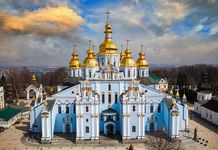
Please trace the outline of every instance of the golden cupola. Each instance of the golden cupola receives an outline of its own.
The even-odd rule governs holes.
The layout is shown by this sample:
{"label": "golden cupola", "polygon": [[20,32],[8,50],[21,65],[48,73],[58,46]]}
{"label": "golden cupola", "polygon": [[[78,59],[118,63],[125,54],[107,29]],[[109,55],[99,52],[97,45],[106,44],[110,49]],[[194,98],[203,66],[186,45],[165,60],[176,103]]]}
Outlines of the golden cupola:
{"label": "golden cupola", "polygon": [[112,38],[112,32],[111,25],[107,22],[105,26],[105,32],[104,30],[105,35],[105,39],[103,43],[99,46],[99,50],[100,50],[99,54],[118,54],[117,50],[117,46],[113,43]]}
{"label": "golden cupola", "polygon": [[69,63],[69,68],[71,68],[76,69],[80,67],[80,62],[78,58],[78,53],[74,52],[72,53],[72,57]]}
{"label": "golden cupola", "polygon": [[139,53],[139,57],[136,63],[137,64],[137,68],[147,68],[148,67],[148,63],[145,57],[145,53],[142,51],[140,52]]}
{"label": "golden cupola", "polygon": [[98,67],[98,63],[95,56],[94,57],[95,53],[94,52],[90,47],[87,51],[87,56],[83,62],[83,67]]}
{"label": "golden cupola", "polygon": [[123,50],[120,54],[120,61],[122,61],[122,60],[125,56],[125,52]]}
{"label": "golden cupola", "polygon": [[136,67],[137,66],[135,61],[131,55],[131,50],[127,47],[125,51],[125,57],[122,59],[121,64],[120,66],[123,67]]}

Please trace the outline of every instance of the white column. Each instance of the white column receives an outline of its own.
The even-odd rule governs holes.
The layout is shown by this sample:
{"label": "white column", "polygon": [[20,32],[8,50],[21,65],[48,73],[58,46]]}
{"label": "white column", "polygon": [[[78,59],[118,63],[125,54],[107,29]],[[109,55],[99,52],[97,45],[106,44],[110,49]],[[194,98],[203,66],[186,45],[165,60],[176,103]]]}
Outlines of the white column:
{"label": "white column", "polygon": [[179,136],[179,116],[176,116],[177,120],[177,126],[176,131],[176,135]]}
{"label": "white column", "polygon": [[123,117],[122,115],[123,119],[123,137],[127,136],[126,135],[126,115],[125,117],[126,113],[126,106],[127,105],[123,104]]}
{"label": "white column", "polygon": [[144,138],[145,134],[145,118],[144,120],[145,116],[144,118],[145,112],[145,106],[146,105],[142,104],[142,115],[143,113],[142,118],[142,138]]}
{"label": "white column", "polygon": [[138,138],[139,138],[141,134],[140,121],[141,116],[138,115]]}
{"label": "white column", "polygon": [[79,139],[80,137],[80,130],[78,129],[82,128],[80,126],[80,119],[78,115],[76,118],[76,138]]}
{"label": "white column", "polygon": [[94,106],[96,106],[96,116],[97,114],[96,121],[96,139],[99,139],[99,104]]}
{"label": "white column", "polygon": [[95,116],[94,109],[94,105],[91,104],[91,133],[92,131],[91,135],[91,139],[94,139],[95,134],[94,136],[95,131],[94,122]]}
{"label": "white column", "polygon": [[45,116],[43,114],[42,119],[42,138],[46,137],[45,136],[45,127],[46,129],[45,124]]}
{"label": "white column", "polygon": [[51,127],[50,122],[49,115],[45,115],[47,116],[46,120],[47,130],[46,129],[47,135],[46,133],[47,137],[51,138],[51,134],[50,136],[51,131]]}
{"label": "white column", "polygon": [[[128,131],[127,129],[128,137],[130,137],[130,118],[131,117],[127,116],[128,124],[127,123],[128,127]],[[128,103],[127,108],[127,112],[129,116],[130,113],[130,105]]]}
{"label": "white column", "polygon": [[174,135],[174,129],[175,131],[174,127],[175,129],[174,124],[174,116],[172,116],[172,131],[171,136]]}
{"label": "white column", "polygon": [[[80,105],[80,123],[81,127],[80,125],[81,131],[81,139],[83,139],[84,138],[84,134],[83,129],[84,131],[83,120],[83,105]],[[82,115],[82,116],[81,117],[81,115]]]}

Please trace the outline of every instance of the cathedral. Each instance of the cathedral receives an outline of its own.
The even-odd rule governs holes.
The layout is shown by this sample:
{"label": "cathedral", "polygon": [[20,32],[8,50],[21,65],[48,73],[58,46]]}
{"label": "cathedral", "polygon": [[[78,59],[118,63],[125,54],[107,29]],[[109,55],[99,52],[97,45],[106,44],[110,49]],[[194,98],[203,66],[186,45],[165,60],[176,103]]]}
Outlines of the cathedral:
{"label": "cathedral", "polygon": [[180,132],[188,130],[188,115],[187,102],[185,94],[181,100],[178,93],[174,96],[171,91],[170,94],[160,91],[159,86],[149,75],[149,66],[144,53],[141,49],[139,53],[139,58],[135,61],[131,55],[131,51],[127,44],[125,51],[119,52],[117,47],[112,40],[112,28],[108,20],[105,26],[105,38],[103,42],[99,47],[99,52],[95,54],[93,49],[89,46],[86,57],[82,63],[78,58],[78,53],[73,52],[71,60],[69,62],[69,74],[62,84],[57,87],[58,92],[51,96],[34,102],[31,108],[30,115],[30,132],[41,134],[41,143],[51,143],[55,133],[61,133],[66,134],[71,133],[76,142],[81,142],[85,140],[99,140],[101,135],[113,137],[114,135],[118,135],[122,141],[137,140],[142,140],[146,138],[146,134],[158,131],[164,131],[169,137],[176,138],[180,136]]}

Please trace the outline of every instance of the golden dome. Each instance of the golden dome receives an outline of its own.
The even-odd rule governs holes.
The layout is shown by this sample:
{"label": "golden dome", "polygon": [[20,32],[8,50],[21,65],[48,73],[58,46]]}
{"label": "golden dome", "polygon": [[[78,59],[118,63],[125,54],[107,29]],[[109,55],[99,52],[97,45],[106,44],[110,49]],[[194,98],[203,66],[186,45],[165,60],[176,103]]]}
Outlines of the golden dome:
{"label": "golden dome", "polygon": [[140,52],[139,53],[139,57],[136,63],[137,63],[137,67],[140,68],[144,68],[148,67],[148,63],[145,57],[145,53],[142,51]]}
{"label": "golden dome", "polygon": [[125,52],[122,51],[120,54],[120,59],[122,62],[122,60],[125,56]]}
{"label": "golden dome", "polygon": [[81,66],[86,67],[98,67],[98,63],[95,57],[94,58],[94,53],[92,49],[89,48],[87,52],[87,56],[83,62],[83,65]]}
{"label": "golden dome", "polygon": [[126,48],[125,52],[126,56],[122,59],[121,64],[120,66],[123,67],[136,67],[136,63],[133,58],[132,58],[130,49],[128,48]]}
{"label": "golden dome", "polygon": [[105,36],[105,40],[99,47],[100,52],[98,53],[103,54],[118,54],[117,50],[117,46],[113,43],[111,35],[112,34],[112,30],[110,25],[107,21],[107,24],[105,26],[105,32],[104,30]]}
{"label": "golden dome", "polygon": [[78,58],[78,53],[74,52],[72,53],[72,57],[69,63],[69,67],[71,68],[75,68],[73,69],[78,68],[80,67],[80,62]]}

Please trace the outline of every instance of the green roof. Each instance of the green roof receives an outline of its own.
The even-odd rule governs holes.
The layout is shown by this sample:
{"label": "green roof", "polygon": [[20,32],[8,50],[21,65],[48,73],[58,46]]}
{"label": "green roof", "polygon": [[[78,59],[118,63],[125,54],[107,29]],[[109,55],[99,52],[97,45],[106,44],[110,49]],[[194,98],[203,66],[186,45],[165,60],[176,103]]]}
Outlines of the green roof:
{"label": "green roof", "polygon": [[149,76],[154,80],[159,82],[161,79],[161,78],[153,73],[152,72]]}
{"label": "green roof", "polygon": [[21,110],[21,109],[14,108],[8,107],[0,111],[0,118],[6,120],[7,121],[11,119],[11,118],[15,116],[22,111]]}

